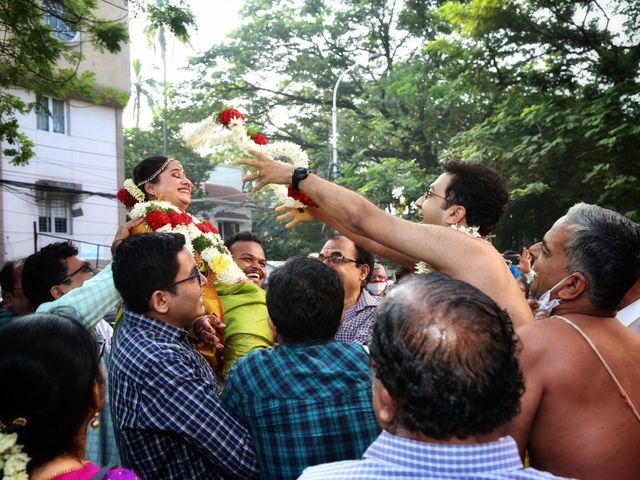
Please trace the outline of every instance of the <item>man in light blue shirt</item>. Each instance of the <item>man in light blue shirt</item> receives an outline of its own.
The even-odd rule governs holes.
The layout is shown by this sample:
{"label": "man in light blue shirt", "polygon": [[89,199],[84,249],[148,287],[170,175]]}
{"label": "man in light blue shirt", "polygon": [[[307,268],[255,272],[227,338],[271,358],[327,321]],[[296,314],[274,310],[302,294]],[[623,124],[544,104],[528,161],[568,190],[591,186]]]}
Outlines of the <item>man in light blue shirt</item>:
{"label": "man in light blue shirt", "polygon": [[524,468],[515,441],[510,437],[501,435],[504,425],[518,413],[524,382],[515,354],[518,344],[510,318],[494,301],[473,286],[440,273],[415,276],[400,284],[380,303],[370,346],[372,361],[374,411],[384,432],[368,447],[363,459],[331,463],[307,468],[300,478],[305,480],[329,478],[333,480],[386,479],[550,479],[559,477],[530,468]]}

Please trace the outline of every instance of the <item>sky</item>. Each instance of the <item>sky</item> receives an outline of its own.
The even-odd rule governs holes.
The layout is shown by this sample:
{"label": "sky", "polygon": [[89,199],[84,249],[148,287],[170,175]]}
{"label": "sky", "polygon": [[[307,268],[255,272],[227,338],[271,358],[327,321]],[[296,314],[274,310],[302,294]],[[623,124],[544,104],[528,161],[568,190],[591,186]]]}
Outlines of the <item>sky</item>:
{"label": "sky", "polygon": [[[238,13],[242,4],[240,0],[228,1],[190,0],[189,3],[196,20],[197,30],[192,30],[190,39],[191,47],[183,44],[168,35],[167,42],[167,79],[170,84],[188,78],[189,72],[180,69],[186,65],[188,58],[206,50],[216,43],[220,43],[230,31],[239,25],[241,20]],[[145,25],[144,18],[130,18],[130,50],[131,60],[140,59],[142,66],[143,78],[153,77],[158,81],[162,81],[162,71],[159,50],[149,46],[148,41],[143,31]],[[134,126],[133,109],[133,98],[132,96],[124,112],[124,127]],[[142,100],[142,109],[140,127],[144,128],[151,123],[151,113],[146,104],[146,100]],[[154,64],[158,67],[153,69]]]}

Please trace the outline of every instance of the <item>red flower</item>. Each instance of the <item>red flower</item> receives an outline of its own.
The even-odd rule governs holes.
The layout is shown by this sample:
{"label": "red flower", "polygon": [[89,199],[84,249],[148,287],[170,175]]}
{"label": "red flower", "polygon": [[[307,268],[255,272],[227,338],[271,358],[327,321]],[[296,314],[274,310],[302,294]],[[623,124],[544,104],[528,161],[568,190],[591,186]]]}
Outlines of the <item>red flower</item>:
{"label": "red flower", "polygon": [[216,234],[220,232],[212,225],[210,221],[209,222],[208,220],[201,223],[194,224],[196,225],[196,226],[201,232],[206,233],[212,233]]}
{"label": "red flower", "polygon": [[182,213],[175,212],[171,210],[168,214],[172,227],[177,227],[175,226],[185,224],[185,220]]}
{"label": "red flower", "polygon": [[207,225],[207,227],[211,233],[218,234],[219,234],[219,232],[217,228],[209,221],[208,220],[204,222],[203,222],[206,227]]}
{"label": "red flower", "polygon": [[129,208],[133,207],[137,202],[138,204],[138,200],[129,193],[125,188],[121,188],[117,193],[117,198],[125,207]]}
{"label": "red flower", "polygon": [[146,215],[145,220],[148,226],[153,230],[157,230],[163,226],[171,223],[171,220],[167,214],[159,210],[154,210]]}
{"label": "red flower", "polygon": [[288,187],[288,196],[300,202],[305,205],[312,207],[317,207],[318,205],[307,195],[303,192],[299,190],[295,189],[290,185]]}
{"label": "red flower", "polygon": [[189,224],[193,223],[193,221],[192,216],[185,212],[185,213],[180,214],[182,215],[182,224],[188,225]]}
{"label": "red flower", "polygon": [[266,145],[269,143],[267,138],[266,137],[266,136],[261,133],[257,133],[250,137],[251,140],[255,143],[259,145]]}
{"label": "red flower", "polygon": [[203,233],[209,233],[209,230],[207,226],[206,226],[202,223],[195,223],[196,227]]}
{"label": "red flower", "polygon": [[227,127],[228,127],[229,123],[232,119],[237,118],[244,120],[246,118],[238,110],[232,109],[228,109],[221,111],[219,115],[219,119],[220,123]]}

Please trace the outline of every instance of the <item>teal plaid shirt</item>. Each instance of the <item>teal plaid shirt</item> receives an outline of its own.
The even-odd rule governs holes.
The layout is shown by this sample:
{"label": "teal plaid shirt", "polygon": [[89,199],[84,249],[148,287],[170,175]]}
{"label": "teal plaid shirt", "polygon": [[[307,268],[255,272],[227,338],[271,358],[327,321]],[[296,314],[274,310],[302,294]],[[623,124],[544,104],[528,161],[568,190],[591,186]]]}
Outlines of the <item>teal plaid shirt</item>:
{"label": "teal plaid shirt", "polygon": [[254,351],[239,360],[230,371],[222,398],[229,410],[250,430],[263,479],[293,479],[298,477],[307,466],[334,461],[359,458],[380,433],[373,411],[371,392],[371,378],[368,355],[360,344],[330,341],[322,344],[300,345],[285,344],[274,348]]}
{"label": "teal plaid shirt", "polygon": [[[108,311],[120,303],[121,298],[115,287],[110,262],[103,270],[94,277],[84,282],[82,286],[71,291],[56,300],[42,304],[37,308],[36,313],[55,313],[72,317],[78,320],[95,335],[95,327]],[[86,458],[99,466],[114,465],[120,465],[120,460],[112,424],[108,393],[100,416],[100,426],[95,430],[87,428],[87,445]],[[106,349],[101,360],[101,364],[106,381],[109,361],[109,353]]]}

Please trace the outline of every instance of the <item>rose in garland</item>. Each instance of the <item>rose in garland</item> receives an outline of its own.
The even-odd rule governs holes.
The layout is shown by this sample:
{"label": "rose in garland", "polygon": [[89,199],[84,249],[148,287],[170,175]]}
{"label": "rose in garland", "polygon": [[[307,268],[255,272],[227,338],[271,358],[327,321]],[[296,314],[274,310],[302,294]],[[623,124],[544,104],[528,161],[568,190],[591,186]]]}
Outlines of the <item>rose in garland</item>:
{"label": "rose in garland", "polygon": [[117,198],[126,208],[130,208],[134,206],[138,201],[138,200],[129,193],[125,188],[121,188],[116,194]]}
{"label": "rose in garland", "polygon": [[263,134],[261,133],[257,133],[253,135],[250,138],[253,142],[259,145],[266,145],[269,143],[267,137]]}
{"label": "rose in garland", "polygon": [[219,120],[221,124],[228,127],[231,120],[235,118],[240,119],[244,122],[245,118],[242,113],[237,110],[233,109],[226,109],[221,111],[219,115]]}
{"label": "rose in garland", "polygon": [[160,210],[154,210],[146,215],[145,220],[149,227],[153,230],[157,230],[163,226],[167,224],[171,224],[171,220],[168,214]]}

